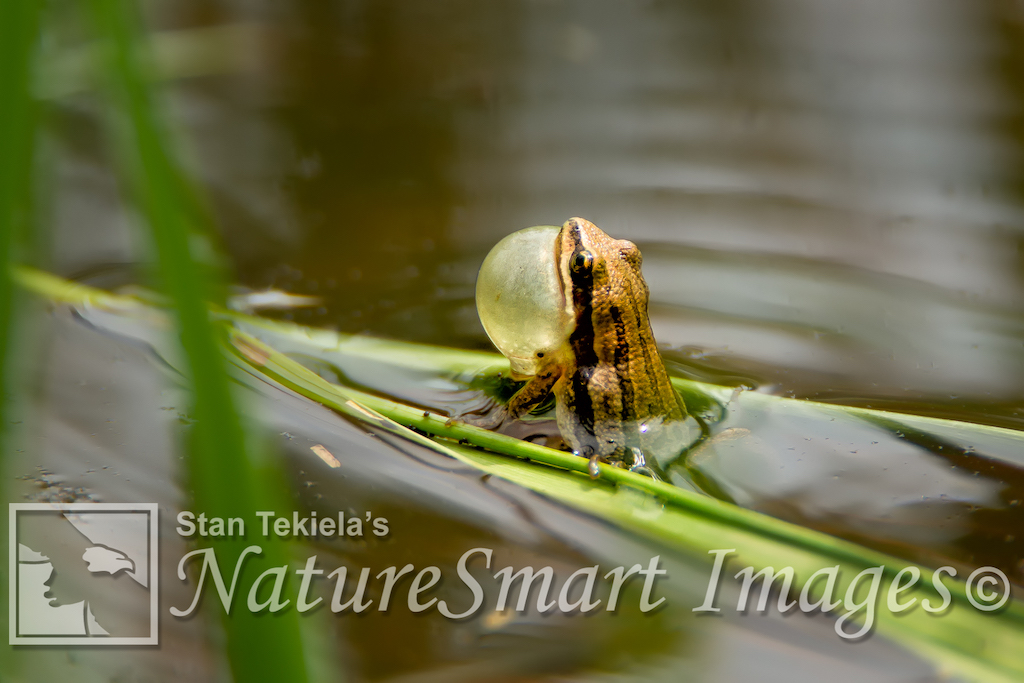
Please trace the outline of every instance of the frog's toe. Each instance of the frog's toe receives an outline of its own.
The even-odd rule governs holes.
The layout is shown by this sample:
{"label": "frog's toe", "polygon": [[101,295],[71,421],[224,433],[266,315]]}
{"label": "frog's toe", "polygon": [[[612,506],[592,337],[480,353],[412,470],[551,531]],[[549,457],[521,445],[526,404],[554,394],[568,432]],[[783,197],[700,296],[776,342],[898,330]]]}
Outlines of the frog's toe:
{"label": "frog's toe", "polygon": [[458,419],[467,424],[484,429],[492,430],[500,427],[508,421],[510,417],[507,407],[494,401],[489,401],[485,406],[477,410],[460,415]]}

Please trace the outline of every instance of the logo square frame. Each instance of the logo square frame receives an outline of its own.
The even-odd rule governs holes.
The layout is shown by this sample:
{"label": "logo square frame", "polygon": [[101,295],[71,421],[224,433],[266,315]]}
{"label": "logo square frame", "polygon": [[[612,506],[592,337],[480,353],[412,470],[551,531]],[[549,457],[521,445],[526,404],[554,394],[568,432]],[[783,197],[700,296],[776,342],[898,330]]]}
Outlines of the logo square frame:
{"label": "logo square frame", "polygon": [[[159,607],[158,560],[158,524],[159,506],[154,503],[9,503],[9,645],[98,647],[111,646],[157,646],[159,635],[158,612]],[[149,634],[144,636],[101,637],[84,635],[19,635],[19,617],[18,516],[24,512],[85,513],[97,513],[112,512],[145,514],[147,518],[149,613]]]}

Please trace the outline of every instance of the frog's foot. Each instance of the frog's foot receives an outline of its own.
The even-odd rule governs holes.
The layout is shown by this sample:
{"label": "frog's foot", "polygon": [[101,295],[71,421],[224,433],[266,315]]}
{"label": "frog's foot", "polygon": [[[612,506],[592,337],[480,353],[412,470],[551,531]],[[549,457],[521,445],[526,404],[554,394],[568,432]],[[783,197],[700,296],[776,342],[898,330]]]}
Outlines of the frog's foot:
{"label": "frog's foot", "polygon": [[635,471],[642,469],[648,469],[645,456],[641,449],[636,447],[631,447],[629,451],[632,457],[632,463],[628,470]]}
{"label": "frog's foot", "polygon": [[[582,453],[575,452],[575,454],[589,459],[588,466],[588,471],[592,479],[597,479],[600,475],[600,464],[604,463],[614,467],[623,468],[627,467],[623,455],[626,451],[621,447],[610,455],[604,455],[596,454],[590,446],[587,446]],[[642,454],[639,454],[639,462],[645,467]],[[632,449],[638,453],[638,449]],[[634,456],[634,462],[636,462],[636,456]]]}
{"label": "frog's foot", "polygon": [[[629,471],[647,476],[657,481],[663,481],[663,477],[658,475],[662,474],[656,465],[647,463],[644,453],[638,447],[632,447],[629,451],[632,458],[632,464],[627,467]],[[621,462],[620,466],[625,467],[625,459]]]}
{"label": "frog's foot", "polygon": [[510,416],[506,406],[497,402],[489,399],[486,405],[476,410],[459,415],[457,419],[469,425],[484,429],[493,430],[498,428],[510,420]]}

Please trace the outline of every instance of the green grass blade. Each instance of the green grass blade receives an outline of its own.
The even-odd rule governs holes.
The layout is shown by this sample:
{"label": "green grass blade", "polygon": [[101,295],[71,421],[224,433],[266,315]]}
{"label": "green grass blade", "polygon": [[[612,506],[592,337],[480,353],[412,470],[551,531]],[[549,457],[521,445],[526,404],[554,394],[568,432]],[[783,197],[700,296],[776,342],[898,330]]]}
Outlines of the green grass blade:
{"label": "green grass blade", "polygon": [[[150,230],[157,257],[160,284],[173,305],[192,388],[195,425],[188,463],[196,510],[210,516],[251,518],[256,509],[273,509],[273,466],[246,447],[247,439],[226,372],[224,358],[209,319],[207,301],[213,298],[219,284],[211,268],[194,252],[206,235],[195,231],[196,205],[188,192],[186,179],[175,163],[148,84],[143,48],[134,5],[123,0],[92,0],[98,29],[109,50],[108,79],[119,108],[112,131],[119,148],[122,176],[132,190]],[[236,680],[306,680],[305,663],[295,614],[260,620],[242,609],[223,619],[231,668]],[[250,567],[249,583],[262,568],[287,564],[287,554],[281,542],[266,542],[262,559]],[[246,544],[244,539],[230,539],[216,546],[221,567],[233,567]],[[243,577],[242,593],[249,585]]]}
{"label": "green grass blade", "polygon": [[[39,39],[39,21],[41,4],[33,0],[0,1],[0,95],[3,99],[0,105],[0,270],[7,273],[17,257],[18,246],[28,233],[31,219],[31,185],[35,140],[35,105],[30,92]],[[13,329],[14,296],[11,279],[0,276],[0,396],[4,397],[0,402],[0,475],[6,483],[5,451],[6,399],[10,378],[8,357]],[[6,523],[0,536],[5,558],[9,546]],[[4,618],[0,635],[6,648],[8,623]],[[5,590],[0,604],[7,613],[8,597]],[[5,662],[4,670],[10,675],[9,663]]]}
{"label": "green grass blade", "polygon": [[[0,108],[0,267],[7,271],[15,260],[18,246],[29,231],[34,133],[35,105],[30,92],[34,57],[37,51],[40,4],[30,0],[0,3],[0,92],[4,100]],[[10,337],[13,301],[12,284],[9,278],[0,278],[0,386],[4,386],[5,369]],[[4,456],[0,448],[0,463]]]}
{"label": "green grass blade", "polygon": [[[0,109],[0,266],[7,271],[14,260],[17,245],[28,230],[34,135],[34,116],[35,106],[30,93],[33,61],[38,41],[40,3],[29,0],[0,3],[0,93],[4,99]],[[0,277],[0,359],[6,359],[12,306],[12,287],[9,279]],[[0,363],[0,384],[2,384],[3,367]]]}

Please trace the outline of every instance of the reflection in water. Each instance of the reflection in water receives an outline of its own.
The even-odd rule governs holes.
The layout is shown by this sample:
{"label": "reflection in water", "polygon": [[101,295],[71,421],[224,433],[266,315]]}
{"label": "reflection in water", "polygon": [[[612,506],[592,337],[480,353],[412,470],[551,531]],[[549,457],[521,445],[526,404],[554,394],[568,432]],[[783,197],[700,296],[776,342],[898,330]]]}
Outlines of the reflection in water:
{"label": "reflection in water", "polygon": [[999,566],[1018,584],[1024,584],[1024,541],[1017,532],[1024,524],[1024,460],[1017,442],[1003,434],[950,423],[940,425],[917,418],[884,417],[876,412],[855,415],[817,404],[774,400],[756,392],[745,392],[730,400],[724,419],[713,427],[714,436],[693,453],[688,464],[717,484],[738,504],[928,565],[952,564],[967,570],[983,564]]}

